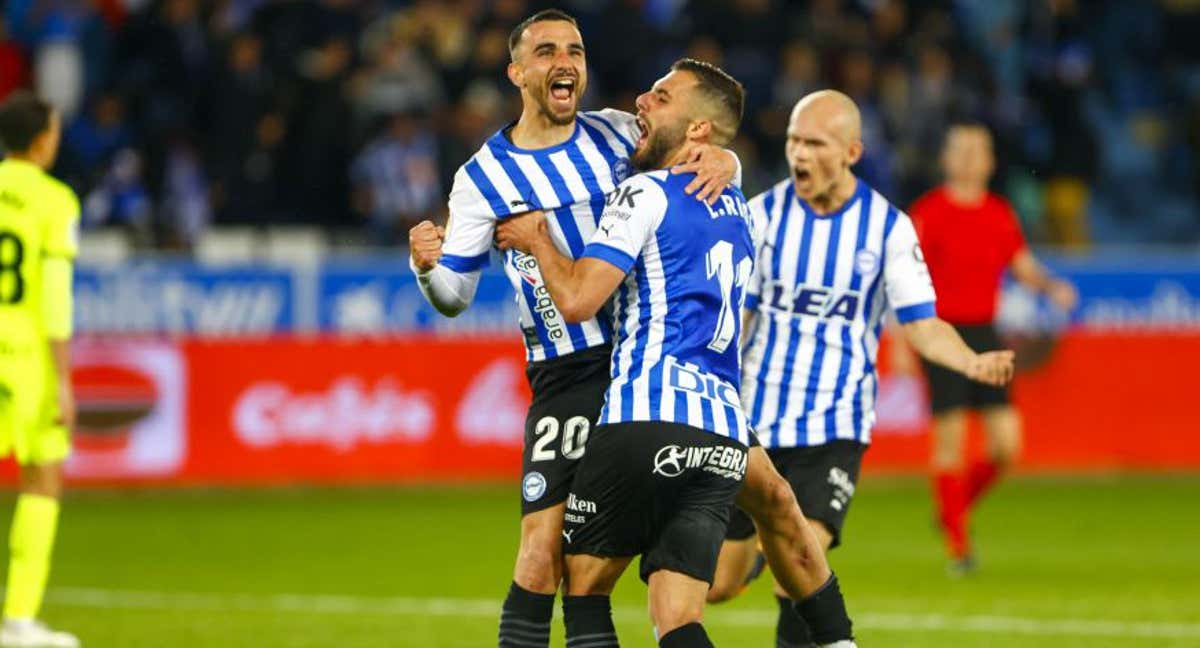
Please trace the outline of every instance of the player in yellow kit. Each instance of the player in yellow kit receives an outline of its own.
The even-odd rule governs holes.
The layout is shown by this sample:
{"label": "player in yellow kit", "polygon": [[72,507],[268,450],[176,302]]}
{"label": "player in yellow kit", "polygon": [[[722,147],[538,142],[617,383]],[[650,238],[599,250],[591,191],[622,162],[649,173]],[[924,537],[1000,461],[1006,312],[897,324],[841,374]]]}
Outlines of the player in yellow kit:
{"label": "player in yellow kit", "polygon": [[63,463],[70,451],[70,430],[74,423],[75,409],[69,374],[72,262],[76,252],[79,203],[72,189],[47,174],[57,154],[61,129],[58,113],[34,95],[19,90],[0,104],[0,140],[5,156],[0,163],[0,457],[14,455],[20,467],[20,488],[10,533],[10,553],[0,638],[0,647],[77,647],[80,641],[69,633],[51,630],[36,619],[46,586],[63,482]]}

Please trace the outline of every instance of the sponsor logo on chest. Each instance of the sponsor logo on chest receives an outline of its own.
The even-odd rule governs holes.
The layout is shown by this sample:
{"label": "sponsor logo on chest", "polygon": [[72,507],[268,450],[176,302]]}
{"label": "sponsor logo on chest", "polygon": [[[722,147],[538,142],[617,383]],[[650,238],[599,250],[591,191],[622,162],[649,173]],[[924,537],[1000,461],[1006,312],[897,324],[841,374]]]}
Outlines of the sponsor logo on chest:
{"label": "sponsor logo on chest", "polygon": [[769,286],[769,303],[772,308],[791,313],[795,316],[806,317],[815,317],[825,321],[851,321],[858,315],[862,297],[861,291],[835,289],[830,287],[801,284],[788,286],[780,282],[771,282]]}
{"label": "sponsor logo on chest", "polygon": [[519,252],[513,252],[511,263],[523,282],[532,287],[533,296],[530,306],[536,316],[540,321],[546,332],[546,339],[553,343],[566,337],[565,322],[551,299],[549,291],[545,285],[535,258]]}

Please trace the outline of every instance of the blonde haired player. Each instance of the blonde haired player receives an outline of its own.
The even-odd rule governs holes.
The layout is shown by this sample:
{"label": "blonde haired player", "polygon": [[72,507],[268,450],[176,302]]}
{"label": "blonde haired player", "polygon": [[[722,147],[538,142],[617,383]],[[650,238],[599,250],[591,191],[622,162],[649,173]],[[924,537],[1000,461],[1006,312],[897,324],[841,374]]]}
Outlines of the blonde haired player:
{"label": "blonde haired player", "polygon": [[9,536],[10,558],[0,634],[0,647],[79,647],[80,641],[69,633],[52,630],[36,619],[45,590],[59,511],[63,463],[70,451],[70,431],[76,415],[69,373],[69,342],[72,318],[71,284],[80,202],[71,189],[46,173],[56,158],[61,130],[58,113],[47,104],[28,92],[14,92],[0,106],[0,140],[6,156],[0,163],[0,456],[14,455],[20,467],[20,490]]}

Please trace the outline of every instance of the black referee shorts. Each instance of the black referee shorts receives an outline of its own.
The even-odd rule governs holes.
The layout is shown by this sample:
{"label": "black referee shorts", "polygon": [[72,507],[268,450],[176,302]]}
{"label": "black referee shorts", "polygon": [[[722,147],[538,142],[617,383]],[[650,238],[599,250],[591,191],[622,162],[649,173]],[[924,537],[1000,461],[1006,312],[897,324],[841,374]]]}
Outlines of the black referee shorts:
{"label": "black referee shorts", "polygon": [[[996,387],[973,381],[959,373],[921,359],[928,380],[931,412],[935,415],[955,409],[980,409],[989,407],[1009,405],[1010,399],[1008,387]],[[989,324],[979,325],[953,325],[969,347],[976,352],[1002,350],[1004,347],[997,334],[993,325]]]}

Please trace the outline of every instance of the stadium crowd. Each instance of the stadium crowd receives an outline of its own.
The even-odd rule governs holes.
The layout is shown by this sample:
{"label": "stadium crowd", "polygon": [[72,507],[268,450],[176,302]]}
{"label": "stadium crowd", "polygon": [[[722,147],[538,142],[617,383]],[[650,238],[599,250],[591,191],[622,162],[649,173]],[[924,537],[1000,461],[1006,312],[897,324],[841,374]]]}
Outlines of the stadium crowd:
{"label": "stadium crowd", "polygon": [[996,132],[1002,158],[996,184],[1014,200],[1030,240],[1076,246],[1099,242],[1200,242],[1200,39],[1200,1],[1143,2],[1052,0],[565,0],[555,3],[512,0],[8,0],[0,25],[0,96],[29,85],[62,109],[66,124],[63,150],[55,171],[83,197],[85,227],[124,226],[145,246],[184,249],[210,224],[317,224],[369,244],[394,245],[413,222],[442,216],[452,173],[490,133],[518,115],[520,99],[505,77],[508,31],[525,16],[551,3],[577,15],[587,41],[590,83],[585,107],[632,108],[634,94],[681,54],[719,63],[747,88],[745,127],[735,147],[743,160],[748,195],[780,175],[787,112],[797,99],[818,87],[839,87],[862,107],[867,154],[856,171],[901,206],[937,182],[937,154],[947,125],[958,118],[984,119]]}

